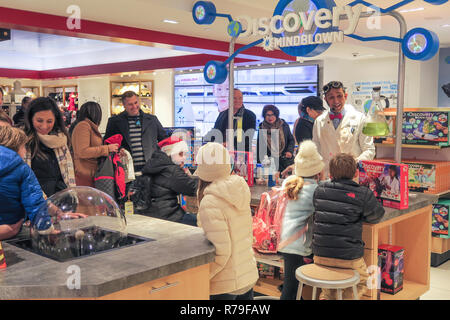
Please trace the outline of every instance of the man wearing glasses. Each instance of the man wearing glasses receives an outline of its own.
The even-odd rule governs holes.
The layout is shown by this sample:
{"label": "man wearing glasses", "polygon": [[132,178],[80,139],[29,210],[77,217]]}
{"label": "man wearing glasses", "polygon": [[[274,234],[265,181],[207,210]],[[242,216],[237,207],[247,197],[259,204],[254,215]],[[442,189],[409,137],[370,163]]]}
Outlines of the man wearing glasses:
{"label": "man wearing glasses", "polygon": [[328,178],[328,164],[331,158],[338,153],[348,153],[354,156],[356,161],[363,160],[372,160],[375,155],[375,148],[372,137],[367,136],[362,133],[364,114],[358,111],[350,104],[346,104],[347,94],[341,81],[331,81],[323,87],[324,99],[331,110],[323,112],[315,121],[313,128],[313,140],[316,144],[319,152],[322,156],[326,164],[325,169],[325,177]]}

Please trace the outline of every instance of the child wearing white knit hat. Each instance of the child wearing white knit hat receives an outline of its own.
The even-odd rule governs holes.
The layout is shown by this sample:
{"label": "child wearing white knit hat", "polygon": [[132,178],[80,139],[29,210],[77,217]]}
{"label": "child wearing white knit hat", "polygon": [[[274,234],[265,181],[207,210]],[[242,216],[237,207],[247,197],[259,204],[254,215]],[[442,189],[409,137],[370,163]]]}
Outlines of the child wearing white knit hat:
{"label": "child wearing white knit hat", "polygon": [[198,167],[195,173],[200,179],[198,193],[199,208],[197,217],[199,226],[203,228],[208,240],[212,242],[216,249],[215,261],[210,264],[210,300],[234,299],[247,300],[253,300],[253,287],[258,279],[258,271],[252,248],[253,235],[250,202],[251,197],[249,188],[245,180],[237,175],[231,175],[231,160],[228,150],[219,143],[209,143],[199,148],[196,160]]}
{"label": "child wearing white knit hat", "polygon": [[314,192],[318,185],[319,179],[324,167],[324,164],[315,144],[310,140],[306,140],[301,143],[299,147],[299,151],[295,158],[294,169],[295,175],[289,177],[284,181],[282,186],[289,200],[286,207],[282,222],[280,241],[278,250],[282,255],[284,259],[284,269],[285,275],[282,292],[280,300],[295,300],[297,295],[298,281],[295,276],[295,270],[306,263],[312,263],[311,239],[312,235],[307,227],[308,220],[312,215],[314,211],[313,198]]}

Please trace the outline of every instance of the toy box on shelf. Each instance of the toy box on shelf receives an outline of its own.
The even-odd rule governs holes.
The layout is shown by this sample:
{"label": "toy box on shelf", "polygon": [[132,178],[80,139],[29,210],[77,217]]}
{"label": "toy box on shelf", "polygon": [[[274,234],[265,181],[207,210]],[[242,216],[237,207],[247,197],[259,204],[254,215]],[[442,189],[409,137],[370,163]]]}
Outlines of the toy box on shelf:
{"label": "toy box on shelf", "polygon": [[[440,161],[418,160],[407,160],[402,160],[402,163],[408,164],[408,172],[409,190],[415,192],[420,192],[434,194],[443,192],[450,189],[450,161]],[[393,159],[376,159],[380,161],[393,162]]]}
{"label": "toy box on shelf", "polygon": [[395,294],[400,291],[403,287],[404,263],[404,247],[398,246],[383,244],[378,247],[378,255],[381,262],[381,291],[387,293],[391,294]]}
{"label": "toy box on shelf", "polygon": [[259,277],[262,278],[274,279],[275,277],[275,267],[264,263],[257,262],[257,266],[259,274]]}
{"label": "toy box on shelf", "polygon": [[448,199],[440,199],[437,204],[433,204],[432,219],[432,235],[436,237],[449,239],[449,228],[448,224],[449,220],[450,200]]}
{"label": "toy box on shelf", "polygon": [[233,164],[233,172],[238,175],[244,178],[249,186],[254,186],[254,169],[253,156],[253,152],[233,151],[229,151],[232,158]]}
{"label": "toy box on shelf", "polygon": [[[435,146],[445,147],[450,146],[450,137],[448,131],[450,120],[450,108],[404,108],[403,116],[402,137],[402,143],[405,144]],[[392,108],[384,109],[384,112],[388,121],[390,130],[390,134],[385,137],[375,137],[373,142],[377,143],[394,144],[395,127],[396,109]]]}
{"label": "toy box on shelf", "polygon": [[379,161],[371,161],[363,160],[358,163],[359,175],[359,183],[370,188],[374,193],[375,196],[382,202],[383,206],[399,209],[404,209],[408,208],[409,202],[408,177],[408,165],[402,164]]}

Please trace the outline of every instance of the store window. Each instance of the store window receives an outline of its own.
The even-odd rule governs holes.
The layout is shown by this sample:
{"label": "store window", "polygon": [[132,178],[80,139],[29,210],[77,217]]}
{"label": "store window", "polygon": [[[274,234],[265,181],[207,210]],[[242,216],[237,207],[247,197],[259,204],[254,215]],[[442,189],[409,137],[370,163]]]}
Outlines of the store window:
{"label": "store window", "polygon": [[[284,66],[253,68],[235,68],[235,87],[243,91],[244,106],[257,114],[257,126],[263,120],[261,115],[264,105],[272,104],[280,108],[280,117],[286,121],[292,129],[295,121],[298,117],[298,103],[305,97],[317,94],[319,80],[318,75],[318,65],[296,65],[292,66]],[[174,81],[175,87],[174,95],[175,101],[175,127],[197,127],[200,131],[199,135],[204,136],[213,127],[219,112],[226,109],[228,105],[228,79],[224,84],[212,86],[205,81],[201,72],[176,73]]]}

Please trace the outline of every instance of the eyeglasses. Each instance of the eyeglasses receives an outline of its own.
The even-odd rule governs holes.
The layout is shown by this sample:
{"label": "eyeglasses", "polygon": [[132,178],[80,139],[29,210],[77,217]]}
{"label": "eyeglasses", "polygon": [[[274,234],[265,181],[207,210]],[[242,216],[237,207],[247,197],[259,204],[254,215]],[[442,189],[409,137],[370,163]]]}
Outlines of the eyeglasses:
{"label": "eyeglasses", "polygon": [[326,94],[327,92],[333,88],[337,89],[340,88],[344,89],[343,83],[338,81],[331,81],[323,87],[323,93]]}

